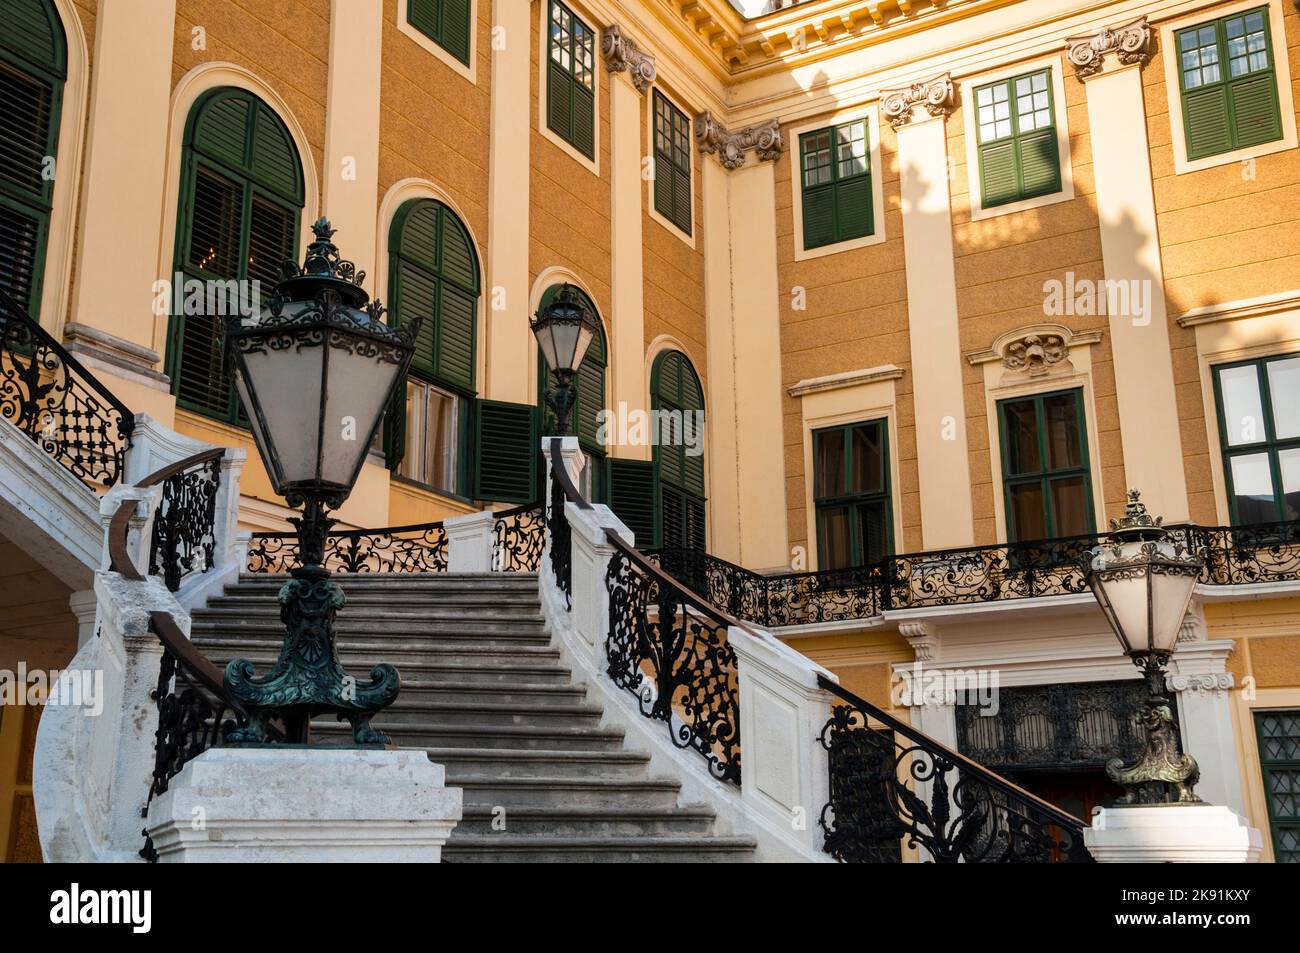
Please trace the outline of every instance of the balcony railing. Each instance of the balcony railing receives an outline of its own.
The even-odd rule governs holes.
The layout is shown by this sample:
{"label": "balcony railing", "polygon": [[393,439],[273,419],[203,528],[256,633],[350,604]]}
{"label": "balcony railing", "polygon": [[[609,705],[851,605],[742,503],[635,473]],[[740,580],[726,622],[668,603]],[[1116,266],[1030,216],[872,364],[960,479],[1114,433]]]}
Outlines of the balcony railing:
{"label": "balcony railing", "polygon": [[[1044,540],[894,555],[864,567],[766,576],[697,550],[663,549],[652,554],[665,571],[735,617],[773,628],[873,618],[885,611],[1001,602],[1010,600],[1078,594],[1088,591],[1081,560],[1105,537],[1101,533]],[[1300,581],[1300,520],[1234,527],[1171,526],[1194,549],[1203,549],[1207,558],[1200,582],[1206,586],[1224,586]]]}

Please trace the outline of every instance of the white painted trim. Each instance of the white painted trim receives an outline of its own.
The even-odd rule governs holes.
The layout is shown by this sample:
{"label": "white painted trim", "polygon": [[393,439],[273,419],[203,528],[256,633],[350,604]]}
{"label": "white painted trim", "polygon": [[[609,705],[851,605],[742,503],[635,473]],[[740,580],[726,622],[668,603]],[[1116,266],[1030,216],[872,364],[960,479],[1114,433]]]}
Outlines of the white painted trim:
{"label": "white painted trim", "polygon": [[[791,128],[787,135],[791,175],[795,260],[802,261],[879,244],[886,241],[886,220],[883,196],[883,170],[878,118],[879,109],[877,103],[845,110]],[[864,118],[867,124],[869,167],[872,189],[873,232],[865,236],[811,249],[804,248],[802,195],[802,165],[801,136],[811,131],[855,121]]]}
{"label": "white painted trim", "polygon": [[700,226],[696,212],[700,176],[696,175],[696,163],[702,160],[695,143],[695,114],[663,85],[662,77],[645,92],[645,140],[646,154],[643,160],[649,159],[653,168],[654,146],[654,122],[653,103],[656,90],[687,117],[690,134],[691,202],[691,231],[689,235],[685,233],[675,224],[659,213],[655,207],[654,184],[656,179],[643,177],[646,187],[646,208],[651,218],[694,250],[697,246],[697,237]]}
{"label": "white painted trim", "polygon": [[[1160,25],[1160,48],[1164,51],[1163,60],[1175,174],[1184,174],[1264,156],[1298,147],[1297,130],[1288,52],[1288,40],[1280,0],[1238,0],[1238,2],[1219,7],[1208,7]],[[1271,142],[1192,160],[1188,159],[1182,104],[1180,71],[1174,34],[1178,30],[1202,23],[1218,20],[1242,11],[1254,9],[1262,5],[1269,8],[1270,45],[1273,52],[1283,136]]]}
{"label": "white painted trim", "polygon": [[469,66],[463,63],[435,41],[410,24],[408,18],[409,0],[398,0],[396,15],[396,26],[399,31],[471,83],[477,86],[478,34],[478,5],[481,0],[471,0],[470,19],[470,27]]}
{"label": "white painted trim", "polygon": [[850,371],[800,380],[786,390],[791,397],[803,397],[811,394],[863,385],[880,381],[901,379],[904,375],[904,369],[892,364],[887,364],[871,368]]}
{"label": "white painted trim", "polygon": [[[971,221],[979,221],[1072,200],[1074,193],[1067,108],[1064,89],[1062,56],[1058,54],[1005,66],[993,71],[962,79],[960,85],[960,101],[963,105],[965,153],[969,192]],[[1040,70],[1045,68],[1049,71],[1053,101],[1053,113],[1060,165],[1061,187],[1057,192],[987,208],[983,207],[979,170],[979,148],[974,88]]]}
{"label": "white painted trim", "polygon": [[[279,116],[289,133],[297,152],[304,178],[304,202],[299,225],[298,257],[303,254],[312,237],[310,227],[319,214],[320,184],[311,147],[304,129],[282,96],[253,72],[235,63],[218,61],[202,64],[190,70],[178,81],[172,93],[167,137],[168,149],[165,173],[165,193],[162,207],[161,236],[156,278],[170,281],[177,264],[175,260],[176,233],[179,207],[180,178],[184,155],[183,144],[185,130],[193,106],[204,93],[216,88],[233,87],[253,93]],[[153,350],[167,358],[168,319],[166,315],[154,319]]]}
{"label": "white painted trim", "polygon": [[1300,311],[1300,289],[1212,304],[1190,309],[1176,319],[1180,327],[1191,328],[1213,323],[1265,316],[1290,311]]}
{"label": "white painted trim", "polygon": [[600,176],[600,123],[601,77],[605,72],[600,48],[603,24],[591,17],[586,9],[570,0],[560,0],[574,16],[578,16],[593,35],[593,77],[595,88],[593,95],[593,159],[588,157],[549,128],[547,118],[549,113],[548,52],[550,0],[540,0],[537,5],[539,9],[538,86],[537,109],[538,131],[543,137],[596,176]]}

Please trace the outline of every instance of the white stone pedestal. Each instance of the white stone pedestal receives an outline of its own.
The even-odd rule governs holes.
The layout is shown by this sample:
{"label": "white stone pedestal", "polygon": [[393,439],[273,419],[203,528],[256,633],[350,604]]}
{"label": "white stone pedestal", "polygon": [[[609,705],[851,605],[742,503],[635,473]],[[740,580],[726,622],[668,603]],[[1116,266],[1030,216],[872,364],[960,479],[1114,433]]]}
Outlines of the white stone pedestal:
{"label": "white stone pedestal", "polygon": [[1258,829],[1249,827],[1245,819],[1225,806],[1205,804],[1119,806],[1100,809],[1094,817],[1092,826],[1084,831],[1085,845],[1099,863],[1256,863],[1263,845]]}
{"label": "white stone pedestal", "polygon": [[187,764],[165,791],[150,804],[146,825],[161,862],[439,862],[441,849],[462,814],[462,791],[444,786],[446,772],[419,750],[276,747],[212,748]]}

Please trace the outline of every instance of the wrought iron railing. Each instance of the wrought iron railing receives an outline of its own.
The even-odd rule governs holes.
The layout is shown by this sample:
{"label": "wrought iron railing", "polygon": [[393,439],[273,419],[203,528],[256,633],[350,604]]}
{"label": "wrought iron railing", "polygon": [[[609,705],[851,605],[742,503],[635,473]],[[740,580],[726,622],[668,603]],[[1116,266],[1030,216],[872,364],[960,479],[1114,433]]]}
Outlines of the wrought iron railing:
{"label": "wrought iron railing", "polygon": [[219,448],[194,456],[147,478],[140,486],[162,485],[162,495],[153,517],[149,563],[151,574],[161,576],[170,591],[177,592],[184,578],[193,574],[201,574],[213,567],[216,542],[216,501],[220,487],[221,461],[225,451]]}
{"label": "wrought iron railing", "polygon": [[[983,603],[1085,593],[1088,589],[1082,566],[1084,555],[1104,538],[1101,533],[1053,539],[895,555],[864,567],[814,572],[762,575],[700,551],[660,550],[651,554],[664,570],[734,616],[765,626],[778,627],[872,618],[885,611]],[[1213,586],[1300,581],[1300,520],[1235,527],[1174,526],[1169,528],[1207,556],[1200,583]]]}
{"label": "wrought iron railing", "polygon": [[[335,573],[431,573],[446,572],[448,568],[448,537],[442,521],[372,529],[348,529],[331,531],[326,538],[324,565]],[[298,534],[293,532],[252,533],[246,567],[249,573],[287,573],[299,564]]]}
{"label": "wrought iron railing", "polygon": [[90,487],[112,486],[120,481],[134,423],[133,414],[46,331],[0,289],[0,417],[15,426],[66,469]]}
{"label": "wrought iron railing", "polygon": [[542,503],[534,502],[495,513],[492,566],[494,571],[509,572],[535,572],[539,570],[545,543],[545,517]]}
{"label": "wrought iron railing", "polygon": [[1001,863],[1091,862],[1083,840],[1084,822],[1021,788],[969,758],[945,746],[822,676],[818,684],[839,699],[819,737],[828,754],[830,799],[819,815],[826,851],[842,862],[900,862],[902,845],[922,851],[922,858],[936,862]]}
{"label": "wrought iron railing", "polygon": [[561,458],[559,439],[554,439],[549,449],[551,478],[549,498],[545,518],[546,535],[550,542],[549,561],[557,586],[566,599],[566,608],[571,609],[572,577],[571,529],[565,510],[566,502],[571,501],[583,509],[590,509],[590,503],[583,498],[575,486]]}

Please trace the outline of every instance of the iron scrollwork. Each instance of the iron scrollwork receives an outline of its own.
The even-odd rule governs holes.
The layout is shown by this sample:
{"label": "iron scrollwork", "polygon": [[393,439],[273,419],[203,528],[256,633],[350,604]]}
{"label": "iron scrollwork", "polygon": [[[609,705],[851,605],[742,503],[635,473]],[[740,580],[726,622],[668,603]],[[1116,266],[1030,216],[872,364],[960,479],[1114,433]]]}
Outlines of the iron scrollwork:
{"label": "iron scrollwork", "polygon": [[741,783],[741,757],[736,653],[727,640],[727,620],[721,619],[668,578],[634,562],[633,550],[617,548],[607,568],[606,583],[609,596],[609,632],[606,643],[607,673],[615,684],[639,697],[643,715],[669,724],[674,745],[697,751],[707,760],[711,774],[720,780]]}
{"label": "iron scrollwork", "polygon": [[[826,851],[845,863],[891,860],[899,842],[923,851],[932,862],[1003,863],[1090,862],[1083,840],[1083,822],[1022,790],[978,764],[950,750],[824,678],[821,685],[845,703],[836,705],[819,738],[828,753],[830,798],[820,814]],[[881,722],[889,731],[875,730],[869,721]]]}
{"label": "iron scrollwork", "polygon": [[[442,522],[367,530],[363,529],[331,531],[325,538],[324,565],[332,572],[355,573],[445,573],[448,567],[447,534]],[[288,573],[301,563],[297,533],[253,533],[248,554],[247,571],[251,573]]]}
{"label": "iron scrollwork", "polygon": [[540,502],[498,512],[494,525],[493,552],[493,571],[510,572],[537,572],[545,544],[545,522]]}
{"label": "iron scrollwork", "polygon": [[134,415],[0,289],[0,417],[15,426],[79,480],[91,486],[111,486],[120,481],[134,423]]}
{"label": "iron scrollwork", "polygon": [[150,574],[161,576],[170,591],[178,592],[182,578],[194,572],[205,572],[214,565],[216,500],[220,483],[221,459],[218,457],[164,480],[162,497],[154,514],[150,560]]}
{"label": "iron scrollwork", "polygon": [[560,479],[555,478],[553,473],[546,517],[547,536],[550,541],[550,564],[558,588],[564,595],[567,609],[571,609],[572,571],[572,563],[571,528],[565,512],[566,492]]}

